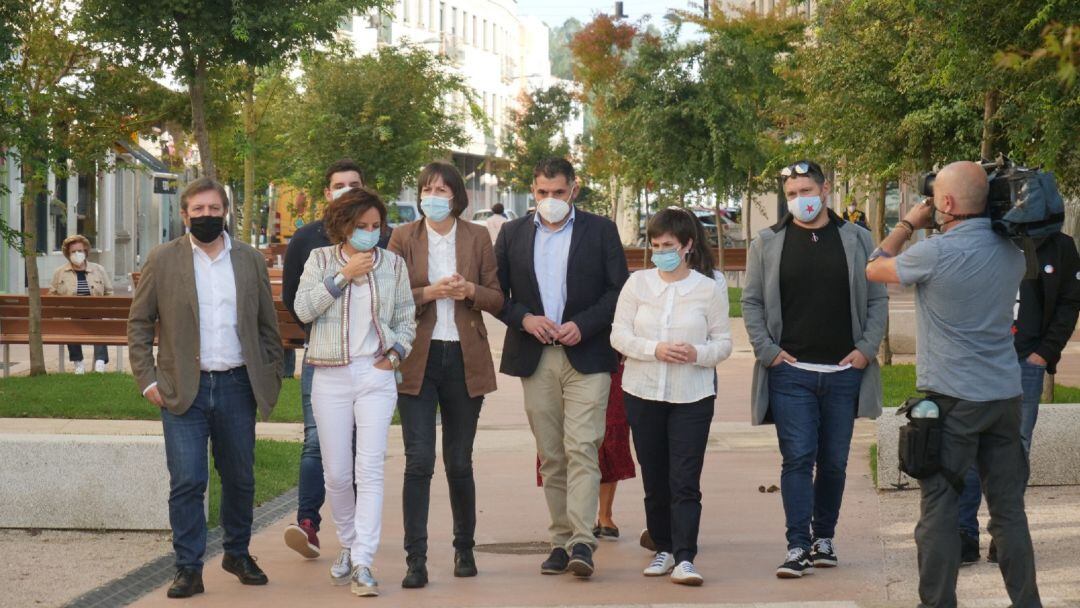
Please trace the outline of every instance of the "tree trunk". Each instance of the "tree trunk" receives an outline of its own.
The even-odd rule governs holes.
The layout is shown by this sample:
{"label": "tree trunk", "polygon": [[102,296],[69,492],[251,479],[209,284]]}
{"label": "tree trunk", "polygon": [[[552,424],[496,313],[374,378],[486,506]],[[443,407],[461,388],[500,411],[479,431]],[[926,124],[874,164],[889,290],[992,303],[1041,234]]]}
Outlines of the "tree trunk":
{"label": "tree trunk", "polygon": [[753,206],[752,193],[752,172],[748,171],[748,177],[745,197],[745,202],[743,206],[742,221],[744,224],[745,240],[747,248],[751,242],[753,233],[752,234],[751,219]]}
{"label": "tree trunk", "polygon": [[995,116],[999,106],[999,92],[995,89],[986,91],[984,99],[984,121],[980,155],[985,160],[993,160],[996,154],[997,150],[998,131]]}
{"label": "tree trunk", "polygon": [[[887,182],[883,179],[878,186],[877,199],[871,218],[871,225],[876,243],[880,244],[885,237],[885,223],[886,200]],[[887,314],[884,336],[880,346],[881,351],[882,361],[883,365],[891,365],[893,354],[891,348],[891,341],[889,335],[890,324],[888,315]]]}
{"label": "tree trunk", "polygon": [[718,245],[717,244],[718,257],[716,261],[716,268],[722,271],[726,270],[725,265],[724,236],[725,223],[722,220],[720,206],[720,197],[716,195],[714,207],[714,211]]}
{"label": "tree trunk", "polygon": [[1053,403],[1054,399],[1055,381],[1055,375],[1049,373],[1045,373],[1043,388],[1040,400],[1040,403]]}
{"label": "tree trunk", "polygon": [[255,80],[253,70],[249,67],[245,67],[246,74],[244,86],[244,95],[242,105],[245,141],[244,152],[244,201],[241,227],[239,232],[241,240],[257,245],[258,239],[251,235],[257,197],[255,191],[255,136],[256,128],[254,90]]}
{"label": "tree trunk", "polygon": [[208,78],[206,67],[204,62],[201,58],[196,60],[194,73],[190,76],[189,85],[189,94],[192,110],[193,128],[199,152],[203,176],[217,180],[216,167],[213,160],[205,112],[205,94]]}
{"label": "tree trunk", "polygon": [[25,158],[22,165],[22,181],[24,185],[22,202],[24,221],[22,229],[25,235],[23,242],[23,254],[25,266],[29,303],[28,322],[30,365],[30,376],[46,375],[41,328],[41,319],[42,307],[36,246],[37,234],[36,217],[36,201],[38,193],[44,189],[44,184],[40,177],[34,175]]}

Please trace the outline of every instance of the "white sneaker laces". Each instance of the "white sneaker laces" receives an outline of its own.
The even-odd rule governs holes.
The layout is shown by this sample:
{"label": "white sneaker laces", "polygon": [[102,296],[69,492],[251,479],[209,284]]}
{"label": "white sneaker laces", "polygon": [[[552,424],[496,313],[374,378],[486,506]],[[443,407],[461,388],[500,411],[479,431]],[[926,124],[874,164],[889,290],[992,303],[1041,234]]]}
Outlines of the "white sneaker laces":
{"label": "white sneaker laces", "polygon": [[683,572],[682,573],[687,575],[694,574],[698,574],[694,566],[691,562],[685,561],[679,565],[679,569]]}
{"label": "white sneaker laces", "polygon": [[814,543],[814,550],[821,553],[832,554],[833,552],[833,547],[832,540],[827,538],[817,539]]}
{"label": "white sneaker laces", "polygon": [[785,562],[796,562],[800,561],[804,557],[804,553],[803,549],[797,548],[793,548],[788,551],[787,556]]}
{"label": "white sneaker laces", "polygon": [[659,552],[655,554],[654,560],[650,564],[649,568],[653,568],[660,569],[664,568],[665,564],[668,559],[670,554],[663,552]]}
{"label": "white sneaker laces", "polygon": [[349,550],[343,549],[339,554],[339,555],[334,563],[334,568],[337,569],[344,568],[350,565],[351,558],[351,554]]}

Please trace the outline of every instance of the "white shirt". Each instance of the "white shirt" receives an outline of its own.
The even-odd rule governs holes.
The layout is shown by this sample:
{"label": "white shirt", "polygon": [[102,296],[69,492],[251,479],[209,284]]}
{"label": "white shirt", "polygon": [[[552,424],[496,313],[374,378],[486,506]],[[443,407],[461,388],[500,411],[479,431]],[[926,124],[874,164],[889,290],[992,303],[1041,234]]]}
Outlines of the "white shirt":
{"label": "white shirt", "polygon": [[350,293],[348,329],[348,346],[350,357],[354,359],[373,356],[379,352],[379,339],[374,327],[372,305],[371,290],[366,276],[358,283],[354,281],[349,284]]}
{"label": "white shirt", "polygon": [[507,218],[502,215],[497,214],[493,214],[486,220],[485,224],[491,238],[492,244],[494,245],[497,239],[499,233],[502,227],[508,220]]}
{"label": "white shirt", "polygon": [[[428,241],[428,280],[433,286],[437,281],[456,273],[456,238],[457,220],[449,232],[444,236],[437,233],[425,219]],[[436,321],[431,340],[458,342],[460,339],[455,322],[455,301],[451,298],[436,299]]]}
{"label": "white shirt", "polygon": [[[721,276],[713,280],[693,270],[686,279],[668,283],[661,278],[656,268],[634,272],[621,290],[610,337],[612,346],[627,357],[623,378],[623,391],[642,399],[672,403],[692,403],[715,394],[714,381],[715,366],[730,356],[732,349],[726,280]],[[694,364],[678,364],[656,361],[655,350],[659,342],[683,342],[693,345],[698,354]]]}
{"label": "white shirt", "polygon": [[193,252],[194,270],[198,302],[200,347],[200,370],[205,371],[224,371],[245,365],[238,330],[236,284],[231,258],[231,239],[227,233],[223,233],[224,247],[215,259],[211,260],[208,254],[197,245],[194,238],[189,236]]}

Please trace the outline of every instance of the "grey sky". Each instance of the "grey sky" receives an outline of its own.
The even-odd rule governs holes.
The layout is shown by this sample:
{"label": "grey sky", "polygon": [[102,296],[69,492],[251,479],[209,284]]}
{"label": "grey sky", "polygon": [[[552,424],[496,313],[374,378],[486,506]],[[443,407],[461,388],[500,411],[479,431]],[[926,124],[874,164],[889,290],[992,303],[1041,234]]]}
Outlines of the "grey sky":
{"label": "grey sky", "polygon": [[[575,17],[583,22],[590,21],[594,14],[601,12],[610,13],[614,11],[615,0],[518,0],[519,14],[539,17],[551,27],[561,25],[568,17]],[[636,20],[646,14],[651,14],[653,23],[661,25],[663,15],[671,9],[691,9],[690,0],[624,0],[624,11],[631,19]],[[700,1],[695,3],[700,6]]]}

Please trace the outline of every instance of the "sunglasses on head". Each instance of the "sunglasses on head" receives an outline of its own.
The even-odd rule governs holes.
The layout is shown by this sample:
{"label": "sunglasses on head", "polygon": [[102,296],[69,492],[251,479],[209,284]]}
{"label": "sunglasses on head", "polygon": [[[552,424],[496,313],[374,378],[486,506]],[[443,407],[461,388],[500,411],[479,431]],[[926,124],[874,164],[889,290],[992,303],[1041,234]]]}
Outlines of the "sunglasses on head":
{"label": "sunglasses on head", "polygon": [[811,174],[813,171],[808,162],[798,162],[782,169],[780,173],[782,177],[788,178],[794,175],[798,175],[802,176]]}

